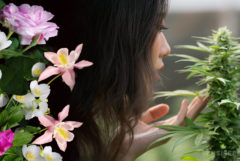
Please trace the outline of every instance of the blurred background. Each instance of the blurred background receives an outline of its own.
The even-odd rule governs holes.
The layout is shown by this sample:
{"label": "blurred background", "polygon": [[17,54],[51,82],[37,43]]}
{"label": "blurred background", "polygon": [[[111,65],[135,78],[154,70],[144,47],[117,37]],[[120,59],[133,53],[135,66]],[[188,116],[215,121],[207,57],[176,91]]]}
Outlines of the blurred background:
{"label": "blurred background", "polygon": [[[202,59],[209,55],[206,53],[201,53],[175,48],[176,45],[194,45],[197,41],[191,36],[207,36],[211,35],[212,30],[216,30],[220,27],[226,26],[233,32],[233,36],[237,37],[240,36],[240,0],[170,0],[169,5],[169,12],[166,21],[166,25],[169,29],[164,33],[171,47],[171,53],[182,54],[188,54]],[[54,3],[53,0],[3,0],[7,3],[13,2],[19,5],[22,3],[37,4],[43,5],[45,9],[56,15],[53,20],[60,26],[59,35],[64,36],[64,40],[58,37],[50,39],[49,43],[57,48],[62,47],[65,45],[72,49],[77,45],[75,39],[79,39],[77,34],[74,34],[79,31],[77,27],[72,28],[72,23],[75,22],[78,17],[68,17],[68,14],[74,13],[71,3],[67,3],[63,1],[58,1],[58,3]],[[168,56],[164,60],[165,66],[164,70],[159,73],[161,77],[161,81],[157,82],[155,87],[155,91],[170,91],[179,89],[192,90],[196,91],[206,87],[199,87],[194,83],[198,81],[197,79],[192,79],[186,80],[187,74],[180,74],[176,71],[190,64],[184,62],[178,63],[174,63],[180,58]],[[192,139],[182,144],[172,151],[172,147],[177,138],[173,138],[168,143],[151,150],[137,159],[137,161],[182,161],[181,158],[183,154],[194,150],[194,144]],[[154,104],[163,103],[169,104],[170,110],[168,114],[161,119],[165,119],[177,114],[183,97],[173,97],[175,98],[163,99],[157,99]],[[207,161],[208,152],[202,153],[189,154],[202,161]],[[61,108],[61,106],[67,104],[58,100],[53,103]],[[68,33],[70,30],[72,34],[65,35],[62,33]],[[61,82],[60,82],[55,86],[60,86]],[[79,8],[78,13],[82,12]],[[67,39],[71,37],[70,41]],[[77,15],[81,17],[81,14]],[[190,96],[189,100],[192,100]]]}
{"label": "blurred background", "polygon": [[[171,47],[171,53],[178,54],[188,54],[202,59],[209,55],[206,53],[202,53],[188,50],[178,49],[175,48],[176,45],[196,45],[196,39],[191,36],[199,36],[203,37],[211,35],[212,30],[216,30],[220,27],[226,26],[233,32],[233,36],[237,37],[240,36],[240,0],[170,0],[169,5],[169,12],[166,21],[166,25],[169,29],[164,33]],[[197,91],[206,87],[198,87],[195,83],[199,79],[192,79],[186,80],[187,73],[185,74],[180,74],[176,71],[190,64],[184,62],[174,63],[180,58],[174,57],[165,57],[164,62],[165,66],[164,70],[159,73],[161,77],[162,81],[156,84],[155,91],[169,91],[181,89]],[[166,144],[149,151],[137,159],[137,161],[182,161],[181,157],[185,156],[184,153],[190,152],[195,149],[193,140],[190,140],[180,145],[173,152],[172,149],[173,145],[177,138],[173,138]],[[163,103],[167,103],[170,107],[169,113],[160,120],[162,120],[177,114],[183,97],[173,97],[175,98],[163,99],[157,99],[154,104]],[[208,152],[198,152],[190,155],[202,161],[208,161],[207,157],[209,157]],[[194,99],[190,97],[187,99],[191,100]]]}

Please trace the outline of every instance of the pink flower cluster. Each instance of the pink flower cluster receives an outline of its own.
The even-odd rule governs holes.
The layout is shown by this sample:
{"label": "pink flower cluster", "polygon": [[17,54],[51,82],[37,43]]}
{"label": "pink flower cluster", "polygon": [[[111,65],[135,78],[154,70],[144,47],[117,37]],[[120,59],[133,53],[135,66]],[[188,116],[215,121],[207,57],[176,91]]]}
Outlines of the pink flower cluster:
{"label": "pink flower cluster", "polygon": [[47,22],[55,16],[49,12],[46,11],[40,6],[35,5],[31,6],[27,4],[23,4],[19,6],[17,6],[12,3],[9,3],[11,4],[5,6],[2,10],[0,14],[0,16],[1,20],[8,24],[11,29],[22,36],[21,44],[24,45],[29,45],[34,37],[39,35],[43,36],[44,39],[39,43],[44,44],[46,44],[45,40],[47,40],[51,37],[57,36],[58,30],[56,29],[60,28],[54,23],[50,22]]}
{"label": "pink flower cluster", "polygon": [[0,132],[0,156],[1,156],[5,153],[7,149],[11,148],[13,145],[12,140],[13,142],[14,137],[14,133],[10,130],[12,129],[7,130],[2,132]]}

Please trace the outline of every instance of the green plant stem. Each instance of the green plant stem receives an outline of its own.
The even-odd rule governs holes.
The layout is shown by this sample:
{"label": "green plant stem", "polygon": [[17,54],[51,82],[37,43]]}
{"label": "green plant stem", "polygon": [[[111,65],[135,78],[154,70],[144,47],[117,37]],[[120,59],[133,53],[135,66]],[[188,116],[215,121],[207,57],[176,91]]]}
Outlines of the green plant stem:
{"label": "green plant stem", "polygon": [[7,34],[7,39],[8,41],[14,32],[13,31],[9,29],[8,36]]}
{"label": "green plant stem", "polygon": [[35,46],[35,44],[30,44],[30,45],[26,47],[23,51],[23,53],[30,49],[31,48]]}
{"label": "green plant stem", "polygon": [[13,95],[12,95],[9,101],[6,106],[6,110],[10,104],[11,103],[13,99]]}
{"label": "green plant stem", "polygon": [[46,84],[50,85],[54,80],[55,80],[63,74],[59,74],[56,76]]}
{"label": "green plant stem", "polygon": [[42,129],[38,132],[33,133],[33,135],[35,135],[42,132],[47,130],[49,128],[45,128],[43,129]]}

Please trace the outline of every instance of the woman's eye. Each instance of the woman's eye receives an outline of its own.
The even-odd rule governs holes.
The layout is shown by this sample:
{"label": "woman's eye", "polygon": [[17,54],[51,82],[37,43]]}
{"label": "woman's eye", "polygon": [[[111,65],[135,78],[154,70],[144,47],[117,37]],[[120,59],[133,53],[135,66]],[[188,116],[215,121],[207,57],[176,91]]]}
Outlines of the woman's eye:
{"label": "woman's eye", "polygon": [[159,29],[160,33],[161,32],[168,29],[168,28],[164,26],[160,26]]}

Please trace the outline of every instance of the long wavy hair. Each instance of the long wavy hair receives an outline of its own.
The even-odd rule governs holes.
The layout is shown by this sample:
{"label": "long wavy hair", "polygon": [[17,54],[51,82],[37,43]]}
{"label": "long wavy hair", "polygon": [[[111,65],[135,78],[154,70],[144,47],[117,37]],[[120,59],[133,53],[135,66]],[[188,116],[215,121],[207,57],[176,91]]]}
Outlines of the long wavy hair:
{"label": "long wavy hair", "polygon": [[[83,122],[83,126],[74,131],[75,135],[74,141],[70,143],[68,148],[63,157],[70,161],[114,161],[120,149],[126,134],[133,136],[133,129],[142,113],[148,106],[151,101],[152,89],[154,74],[151,51],[154,40],[167,11],[167,0],[87,0],[83,1],[75,1],[72,9],[81,10],[81,15],[77,15],[73,19],[79,22],[81,29],[77,32],[71,34],[74,36],[80,37],[84,44],[80,59],[87,60],[93,62],[93,66],[77,71],[76,83],[71,95],[71,99],[69,119]],[[118,127],[118,132],[115,131]]]}

